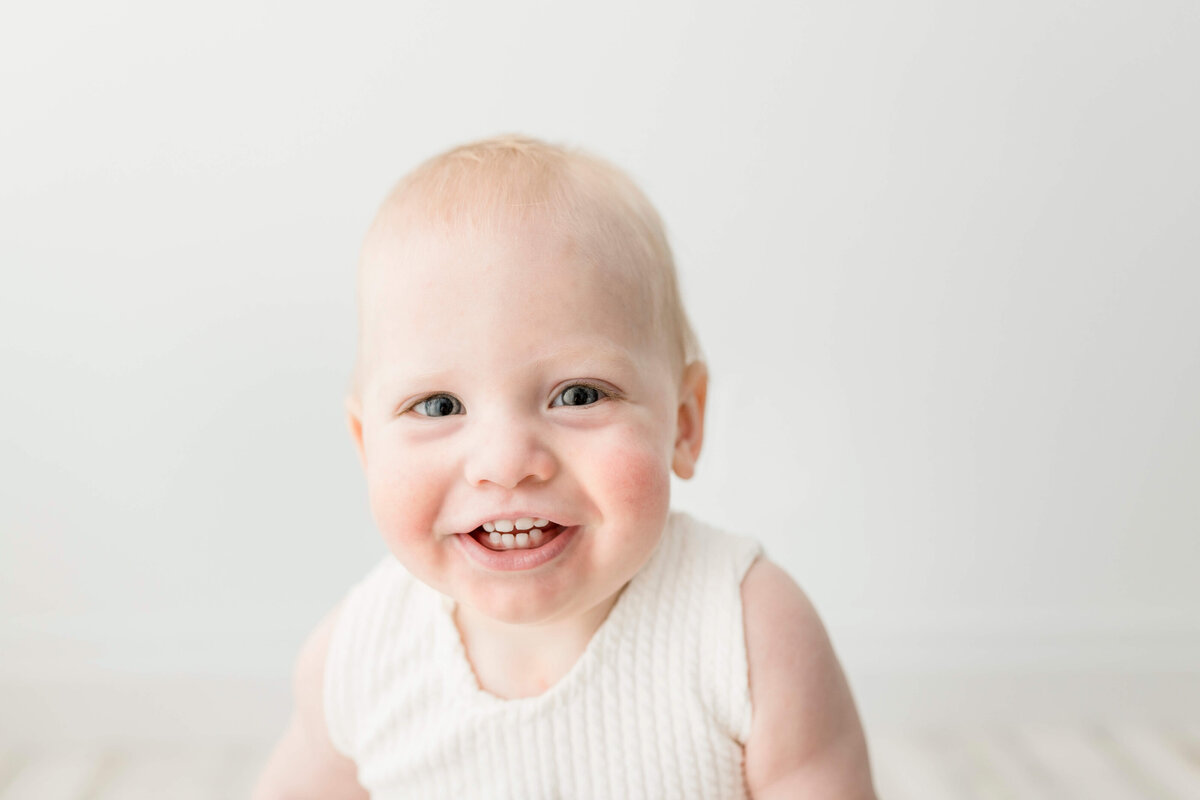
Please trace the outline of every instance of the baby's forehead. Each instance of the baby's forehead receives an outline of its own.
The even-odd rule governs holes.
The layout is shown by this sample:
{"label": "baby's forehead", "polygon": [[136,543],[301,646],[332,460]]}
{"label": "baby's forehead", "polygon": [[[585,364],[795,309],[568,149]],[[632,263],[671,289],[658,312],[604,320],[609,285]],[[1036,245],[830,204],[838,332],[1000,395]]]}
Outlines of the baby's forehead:
{"label": "baby's forehead", "polygon": [[627,263],[592,252],[569,234],[547,224],[529,224],[501,230],[432,229],[412,230],[388,250],[378,252],[374,260],[364,265],[361,287],[361,309],[369,326],[384,324],[400,313],[416,324],[458,323],[487,311],[490,316],[508,318],[511,324],[535,327],[549,317],[567,315],[583,324],[598,325],[612,318],[624,325],[644,327],[655,319],[654,289],[645,271],[632,268]]}

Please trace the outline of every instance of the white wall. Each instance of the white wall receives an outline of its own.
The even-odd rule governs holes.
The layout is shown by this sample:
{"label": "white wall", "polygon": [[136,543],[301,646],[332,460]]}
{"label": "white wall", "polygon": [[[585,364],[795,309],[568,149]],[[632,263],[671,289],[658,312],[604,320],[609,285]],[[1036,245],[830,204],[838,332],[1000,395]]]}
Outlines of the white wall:
{"label": "white wall", "polygon": [[1198,272],[1200,16],[1191,2],[810,4],[474,3],[325,7],[256,1],[197,5],[146,3],[14,6],[0,25],[0,266],[0,415],[0,678],[31,716],[45,698],[24,686],[228,679],[281,688],[303,633],[381,553],[341,414],[353,338],[352,270],[362,230],[389,184],[423,157],[468,139],[512,129],[585,146],[629,169],[660,207],[674,240],[685,290],[714,374],[709,439],[698,479],[677,489],[677,505],[760,537],[817,601],[853,676],[975,672],[1188,674],[1200,657],[1200,340]]}

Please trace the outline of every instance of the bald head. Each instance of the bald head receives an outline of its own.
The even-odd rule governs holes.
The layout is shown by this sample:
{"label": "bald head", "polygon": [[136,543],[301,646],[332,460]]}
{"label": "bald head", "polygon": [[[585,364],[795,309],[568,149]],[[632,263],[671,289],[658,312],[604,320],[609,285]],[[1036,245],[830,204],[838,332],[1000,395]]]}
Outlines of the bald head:
{"label": "bald head", "polygon": [[681,300],[672,255],[658,213],[630,178],[610,164],[592,156],[528,138],[505,136],[456,147],[425,162],[401,180],[387,197],[367,233],[358,271],[359,341],[352,391],[357,397],[362,385],[364,333],[372,323],[369,299],[372,283],[383,272],[405,268],[407,247],[418,236],[475,237],[544,236],[548,247],[560,248],[572,258],[610,275],[612,291],[624,292],[628,302],[643,311],[647,335],[662,339],[679,374],[687,363],[699,357],[697,344]]}

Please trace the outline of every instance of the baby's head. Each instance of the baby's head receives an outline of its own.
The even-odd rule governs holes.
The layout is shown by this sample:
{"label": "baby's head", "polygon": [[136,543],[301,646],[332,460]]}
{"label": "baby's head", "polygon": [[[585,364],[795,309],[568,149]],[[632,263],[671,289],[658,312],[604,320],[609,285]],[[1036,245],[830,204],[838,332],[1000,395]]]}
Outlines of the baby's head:
{"label": "baby's head", "polygon": [[506,137],[459,147],[418,166],[386,199],[368,233],[358,270],[359,338],[348,408],[350,426],[366,472],[372,511],[390,550],[416,577],[484,615],[510,623],[537,623],[583,614],[610,599],[652,554],[668,512],[670,472],[690,478],[702,443],[706,374],[680,298],[671,254],[657,212],[627,176],[597,158],[527,139]]}
{"label": "baby's head", "polygon": [[528,138],[509,136],[475,142],[448,151],[425,162],[398,183],[379,210],[364,245],[358,276],[359,340],[351,393],[361,393],[367,332],[373,319],[368,286],[375,270],[402,268],[396,256],[414,232],[436,232],[450,236],[487,234],[511,238],[531,229],[556,237],[556,243],[570,249],[568,256],[607,271],[615,289],[624,289],[643,332],[668,348],[676,376],[699,355],[697,342],[681,299],[674,262],[659,216],[644,194],[622,171],[595,157]]}

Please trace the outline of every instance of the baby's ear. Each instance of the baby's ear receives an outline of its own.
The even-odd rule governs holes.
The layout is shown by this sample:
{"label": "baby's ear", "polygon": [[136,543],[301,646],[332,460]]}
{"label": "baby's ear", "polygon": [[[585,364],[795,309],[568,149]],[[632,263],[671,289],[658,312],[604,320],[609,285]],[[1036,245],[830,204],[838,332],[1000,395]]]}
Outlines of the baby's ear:
{"label": "baby's ear", "polygon": [[687,479],[691,478],[695,471],[695,465],[701,451],[704,429],[704,418],[708,375],[706,365],[697,361],[688,364],[684,371],[681,383],[677,416],[676,435],[672,466],[673,470],[680,478]]}
{"label": "baby's ear", "polygon": [[345,402],[348,427],[362,465],[365,470],[366,462],[362,430],[362,411],[361,402],[355,395],[348,395]]}

